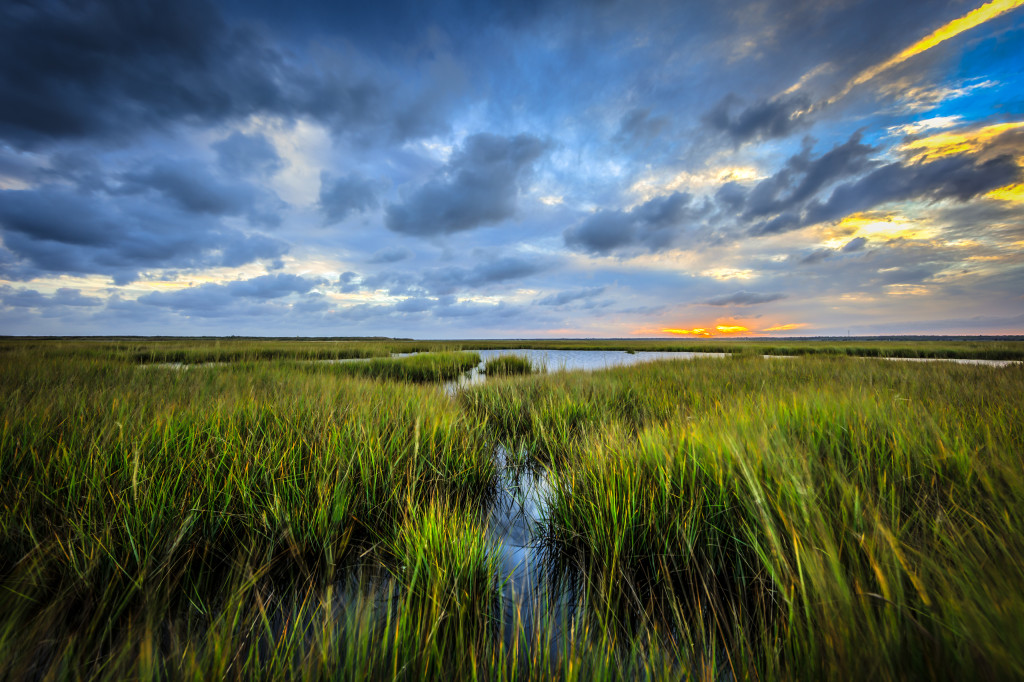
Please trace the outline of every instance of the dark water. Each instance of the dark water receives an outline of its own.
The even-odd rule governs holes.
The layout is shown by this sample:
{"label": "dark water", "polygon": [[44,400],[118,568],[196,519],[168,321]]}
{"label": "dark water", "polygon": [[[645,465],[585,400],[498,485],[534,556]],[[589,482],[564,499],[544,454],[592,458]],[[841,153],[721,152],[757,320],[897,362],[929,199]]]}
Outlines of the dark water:
{"label": "dark water", "polygon": [[537,466],[522,463],[522,458],[514,457],[500,444],[496,449],[495,456],[499,469],[499,488],[486,513],[488,538],[493,550],[499,552],[505,624],[514,623],[516,610],[528,631],[533,624],[535,605],[542,600],[551,601],[551,595],[544,592],[546,586],[541,541],[549,499],[550,485],[547,471]]}

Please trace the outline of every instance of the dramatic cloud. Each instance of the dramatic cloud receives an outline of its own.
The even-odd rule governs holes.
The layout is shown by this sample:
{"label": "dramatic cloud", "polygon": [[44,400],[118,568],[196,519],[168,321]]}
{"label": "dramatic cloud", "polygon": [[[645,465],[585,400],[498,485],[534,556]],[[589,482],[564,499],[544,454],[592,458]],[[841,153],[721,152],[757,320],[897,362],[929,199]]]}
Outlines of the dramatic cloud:
{"label": "dramatic cloud", "polygon": [[835,219],[888,202],[912,199],[925,199],[929,200],[954,199],[963,202],[993,189],[1019,181],[1022,176],[1021,169],[1010,155],[1006,155],[980,162],[969,154],[944,158],[928,163],[903,164],[893,163],[879,168],[858,180],[843,184],[836,188],[825,202],[815,202],[809,206],[805,222],[810,224]]}
{"label": "dramatic cloud", "polygon": [[823,188],[835,181],[850,177],[870,167],[869,155],[876,150],[861,143],[861,134],[854,134],[847,142],[834,148],[817,158],[813,158],[809,147],[805,146],[801,153],[789,158],[784,166],[775,174],[757,184],[745,198],[744,217],[760,217],[771,214],[785,213],[801,205]]}
{"label": "dramatic cloud", "polygon": [[670,195],[653,199],[628,211],[614,210],[599,211],[576,226],[566,230],[563,234],[566,245],[574,249],[587,252],[604,254],[636,246],[651,251],[670,246],[678,240],[687,226],[687,222],[697,217],[698,213],[692,204],[692,198],[690,194],[677,192]]}
{"label": "dramatic cloud", "polygon": [[262,135],[248,135],[238,132],[233,132],[229,137],[211,146],[217,153],[219,163],[222,169],[231,174],[237,175],[264,174],[279,170],[284,164],[271,143]]}
{"label": "dramatic cloud", "polygon": [[179,208],[185,211],[215,215],[239,215],[253,205],[255,198],[253,190],[248,185],[238,184],[229,185],[218,180],[206,170],[206,166],[195,162],[189,163],[185,162],[173,163],[161,162],[153,167],[124,174],[121,178],[122,184],[118,191],[125,194],[151,191],[163,195]]}
{"label": "dramatic cloud", "polygon": [[55,187],[45,187],[38,190],[0,191],[0,224],[4,231],[4,245],[15,255],[28,261],[33,267],[43,271],[105,274],[120,282],[132,281],[140,269],[162,266],[175,267],[194,267],[216,265],[236,266],[259,259],[276,259],[287,251],[287,245],[279,240],[259,234],[248,234],[209,218],[198,217],[190,213],[154,205],[143,197],[121,197],[115,200],[109,197],[85,195]]}
{"label": "dramatic cloud", "polygon": [[328,224],[340,222],[352,214],[368,210],[378,205],[374,183],[355,174],[351,174],[344,177],[334,178],[328,173],[321,173],[321,184],[319,196],[319,206],[323,213]]}
{"label": "dramatic cloud", "polygon": [[[248,24],[231,25],[212,3],[200,0],[88,3],[54,0],[41,5],[17,4],[7,6],[0,17],[0,76],[0,136],[20,146],[34,146],[55,140],[106,137],[122,139],[136,132],[181,122],[203,125],[264,113],[288,117],[311,116],[345,134],[374,134],[396,139],[430,134],[447,127],[443,115],[460,79],[454,66],[441,55],[435,56],[433,69],[411,91],[400,87],[401,78],[381,65],[344,54],[321,54],[328,61],[321,69],[295,59],[290,50],[270,41],[265,33]],[[340,59],[346,68],[330,68]]]}
{"label": "dramatic cloud", "polygon": [[733,114],[733,109],[740,105],[740,99],[731,93],[704,117],[710,128],[726,133],[730,138],[739,143],[761,138],[777,138],[787,136],[805,123],[806,111],[810,104],[809,99],[799,95],[778,97],[762,100]]}
{"label": "dramatic cloud", "polygon": [[413,1],[284,4],[267,0],[40,1],[0,4],[0,325],[7,334],[119,333],[625,337],[688,333],[852,334],[883,331],[983,329],[1011,334],[1024,311],[1024,119],[1014,95],[1024,90],[1019,51],[1024,5],[1017,1],[939,2],[742,0],[734,3]]}
{"label": "dramatic cloud", "polygon": [[178,119],[210,121],[263,109],[284,106],[283,92],[275,77],[282,65],[280,55],[264,48],[253,34],[228,28],[212,6],[201,1],[117,3],[77,3],[56,1],[47,3],[8,5],[0,24],[0,61],[6,65],[0,72],[0,135],[18,143],[30,143],[50,138],[83,137],[98,134],[120,136],[132,130]]}
{"label": "dramatic cloud", "polygon": [[447,234],[495,224],[515,215],[517,199],[533,162],[545,151],[546,144],[538,138],[526,134],[508,137],[480,133],[467,138],[462,147],[455,152],[438,177],[416,190],[405,203],[388,205],[386,226],[393,231],[421,236]]}

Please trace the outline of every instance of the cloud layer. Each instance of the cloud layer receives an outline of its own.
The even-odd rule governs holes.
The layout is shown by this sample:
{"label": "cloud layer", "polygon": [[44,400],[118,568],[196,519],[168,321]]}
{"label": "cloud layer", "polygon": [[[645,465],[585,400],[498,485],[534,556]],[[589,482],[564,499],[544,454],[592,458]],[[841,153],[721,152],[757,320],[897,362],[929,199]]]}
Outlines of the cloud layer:
{"label": "cloud layer", "polygon": [[497,2],[304,3],[296,8],[262,0],[85,3],[53,0],[0,7],[0,320],[9,334],[119,333],[456,336],[626,336],[741,329],[764,334],[1024,332],[1024,122],[1018,101],[1024,10],[982,11],[955,1],[819,3]]}

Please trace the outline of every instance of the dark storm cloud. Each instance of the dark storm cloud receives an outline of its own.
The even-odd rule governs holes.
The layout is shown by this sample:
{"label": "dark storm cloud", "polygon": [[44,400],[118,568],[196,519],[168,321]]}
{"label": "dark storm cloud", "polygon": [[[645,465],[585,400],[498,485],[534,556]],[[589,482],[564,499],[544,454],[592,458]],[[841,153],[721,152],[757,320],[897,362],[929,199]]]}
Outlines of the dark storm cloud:
{"label": "dark storm cloud", "polygon": [[171,3],[122,1],[82,3],[56,1],[34,4],[6,4],[0,24],[0,62],[6,65],[0,73],[0,136],[23,143],[46,139],[120,133],[170,120],[188,119],[209,121],[279,105],[281,93],[272,76],[280,65],[280,55],[262,48],[254,35],[241,31],[230,31],[209,3],[191,0]]}
{"label": "dark storm cloud", "polygon": [[319,196],[319,207],[325,217],[325,224],[331,224],[341,222],[351,214],[365,211],[374,208],[378,205],[375,183],[354,173],[341,177],[334,177],[329,173],[325,171],[321,175],[321,182]]}
{"label": "dark storm cloud", "polygon": [[877,169],[857,180],[838,186],[827,200],[810,204],[804,222],[810,224],[837,219],[855,212],[866,210],[886,202],[914,199],[936,200],[953,199],[964,202],[993,189],[1019,181],[1022,175],[1021,170],[1011,155],[1005,155],[982,161],[970,155],[965,154],[943,158],[927,163],[891,163]]}
{"label": "dark storm cloud", "polygon": [[807,124],[807,115],[802,113],[811,103],[808,97],[802,95],[782,96],[762,100],[748,107],[743,107],[740,98],[732,93],[721,100],[717,106],[705,115],[704,120],[712,129],[726,133],[736,144],[758,139],[777,138],[788,136],[800,127]]}
{"label": "dark storm cloud", "polygon": [[526,133],[511,137],[481,133],[466,138],[461,148],[455,151],[439,177],[428,182],[414,192],[404,203],[388,205],[386,213],[386,226],[393,231],[421,236],[448,234],[494,224],[509,218],[515,214],[518,196],[533,164],[547,148],[547,143]]}
{"label": "dark storm cloud", "polygon": [[131,193],[151,191],[161,194],[182,210],[213,215],[239,215],[246,211],[255,203],[255,193],[251,186],[244,184],[223,182],[210,173],[205,163],[180,161],[176,162],[161,161],[149,168],[130,172],[121,176],[122,185],[117,191],[121,193]]}
{"label": "dark storm cloud", "polygon": [[[813,158],[809,143],[799,154],[790,157],[778,172],[755,185],[744,199],[744,217],[759,217],[789,211],[801,205],[823,188],[838,180],[846,179],[871,167],[870,155],[877,150],[873,147],[862,144],[860,133],[854,133],[847,142],[836,146],[819,157]],[[768,232],[780,230],[780,228],[764,230]],[[786,220],[785,228],[791,224]]]}
{"label": "dark storm cloud", "polygon": [[720,306],[735,305],[746,306],[764,303],[782,299],[788,296],[782,293],[761,293],[746,291],[739,291],[732,294],[717,296],[703,302],[709,305]]}
{"label": "dark storm cloud", "polygon": [[43,3],[6,3],[0,15],[0,137],[22,148],[56,140],[104,137],[126,139],[137,132],[178,122],[205,125],[265,112],[290,118],[306,115],[319,119],[342,134],[374,134],[390,140],[447,130],[446,112],[461,83],[455,63],[437,54],[424,60],[422,74],[417,80],[399,75],[385,65],[352,53],[318,54],[306,61],[250,24],[229,24],[212,4],[203,0],[80,2],[53,0]]}
{"label": "dark storm cloud", "polygon": [[698,211],[692,204],[692,197],[687,193],[677,193],[653,199],[628,211],[614,210],[599,211],[576,226],[565,230],[563,236],[566,246],[581,251],[600,254],[607,254],[617,250],[637,247],[652,251],[671,246],[677,241],[688,222],[697,216]]}
{"label": "dark storm cloud", "polygon": [[260,134],[248,135],[236,131],[223,140],[212,145],[213,149],[217,152],[219,165],[225,171],[231,174],[242,175],[271,173],[278,170],[283,166],[282,161],[273,146],[265,136]]}
{"label": "dark storm cloud", "polygon": [[217,265],[238,265],[258,259],[276,259],[288,250],[284,242],[259,234],[250,234],[225,226],[213,217],[195,214],[157,204],[142,196],[109,197],[76,193],[63,188],[45,186],[36,190],[0,191],[0,225],[3,229],[4,246],[40,271],[107,274],[120,283],[131,281],[141,269],[157,267],[195,267]]}
{"label": "dark storm cloud", "polygon": [[889,202],[913,200],[930,200],[953,199],[964,203],[995,188],[1016,182],[1021,176],[1021,170],[1010,153],[993,156],[984,150],[976,154],[967,153],[926,161],[895,161],[883,165],[871,157],[879,149],[862,143],[857,132],[846,142],[817,157],[813,156],[808,143],[800,153],[789,158],[781,169],[746,192],[737,183],[726,183],[714,196],[720,206],[728,210],[742,210],[741,217],[748,222],[747,232],[754,235],[776,234],[821,222],[830,221]]}

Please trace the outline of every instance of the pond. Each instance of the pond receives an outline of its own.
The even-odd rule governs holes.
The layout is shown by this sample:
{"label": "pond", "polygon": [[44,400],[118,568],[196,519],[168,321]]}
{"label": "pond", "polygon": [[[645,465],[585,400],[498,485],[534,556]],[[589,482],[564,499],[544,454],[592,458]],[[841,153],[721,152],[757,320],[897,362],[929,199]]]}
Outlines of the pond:
{"label": "pond", "polygon": [[457,389],[481,383],[487,380],[483,370],[488,360],[505,355],[513,355],[527,358],[534,368],[549,372],[581,370],[590,371],[606,369],[611,367],[631,365],[660,360],[675,360],[705,358],[727,358],[729,353],[642,351],[633,352],[609,350],[547,350],[525,349],[490,349],[486,350],[469,350],[479,354],[481,358],[480,365],[458,379],[445,385],[446,392],[452,393]]}

